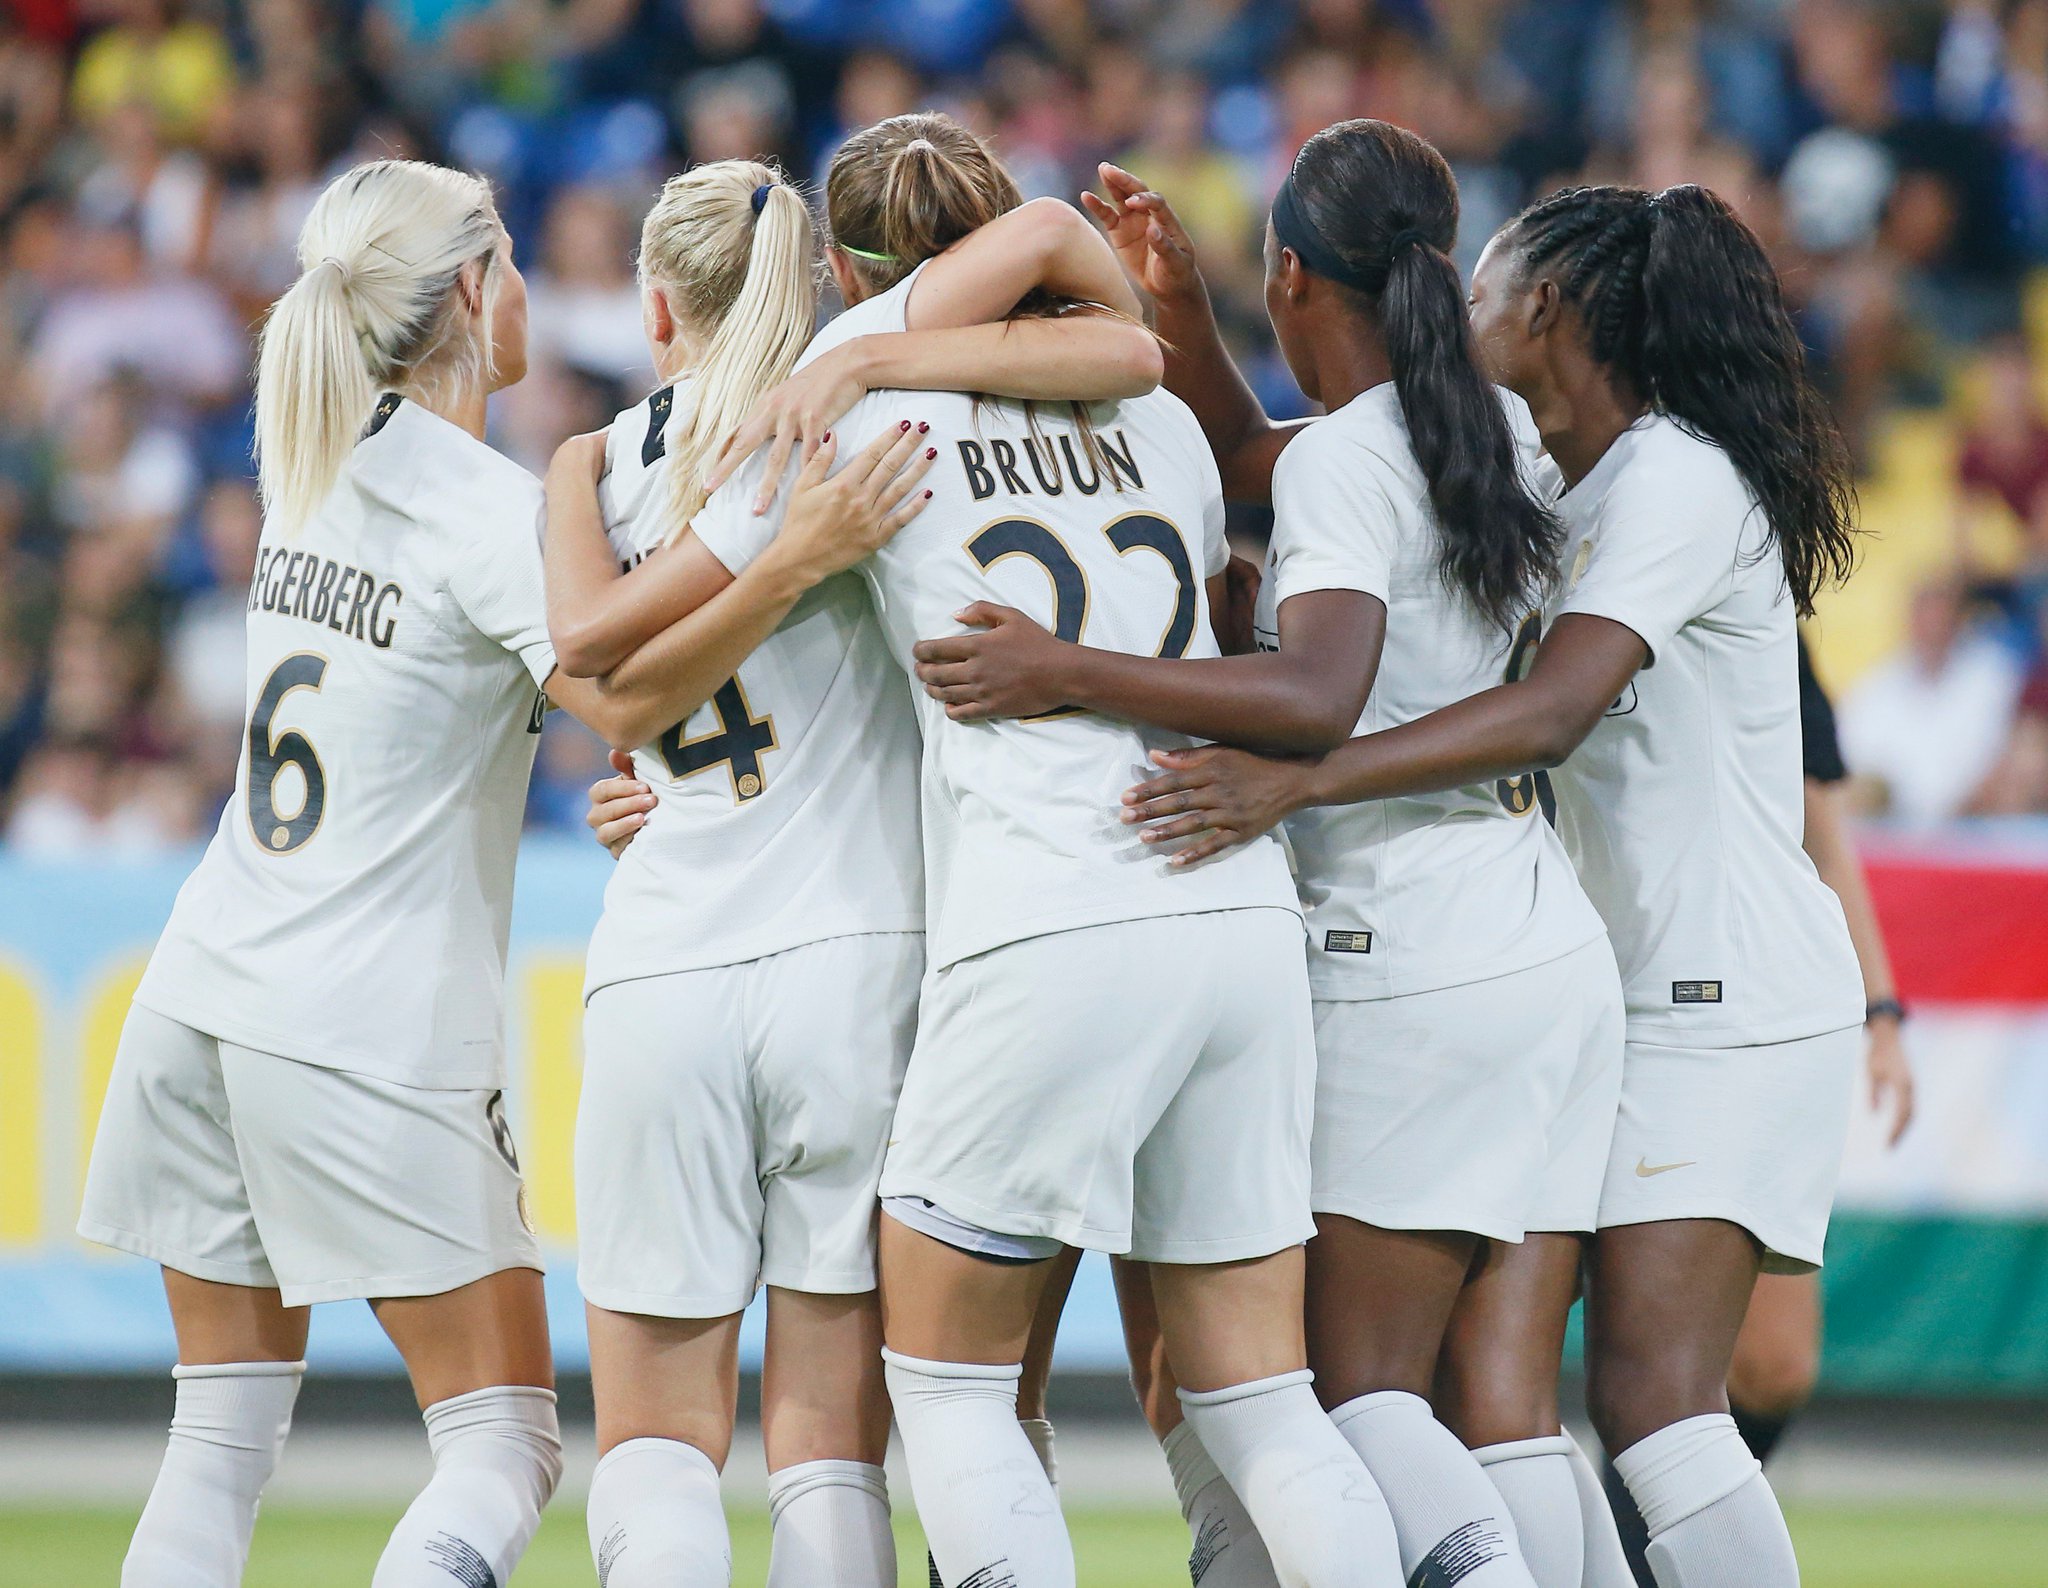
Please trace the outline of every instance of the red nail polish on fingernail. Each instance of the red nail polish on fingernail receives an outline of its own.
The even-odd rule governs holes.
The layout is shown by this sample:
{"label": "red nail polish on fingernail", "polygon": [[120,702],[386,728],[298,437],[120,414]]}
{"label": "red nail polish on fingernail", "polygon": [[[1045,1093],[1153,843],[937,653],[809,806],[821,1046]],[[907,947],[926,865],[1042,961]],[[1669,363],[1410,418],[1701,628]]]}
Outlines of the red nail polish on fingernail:
{"label": "red nail polish on fingernail", "polygon": [[821,443],[832,441],[832,432],[826,431],[821,438]]}
{"label": "red nail polish on fingernail", "polygon": [[927,448],[925,454],[926,460],[933,460],[937,457],[936,449],[932,448]]}
{"label": "red nail polish on fingernail", "polygon": [[930,427],[928,422],[920,422],[917,427],[919,433],[922,434],[928,432]]}
{"label": "red nail polish on fingernail", "polygon": [[932,490],[928,489],[923,493],[925,499],[930,500],[933,494]]}
{"label": "red nail polish on fingernail", "polygon": [[911,422],[906,420],[901,422],[899,427],[900,431],[905,432],[909,431],[911,427]]}

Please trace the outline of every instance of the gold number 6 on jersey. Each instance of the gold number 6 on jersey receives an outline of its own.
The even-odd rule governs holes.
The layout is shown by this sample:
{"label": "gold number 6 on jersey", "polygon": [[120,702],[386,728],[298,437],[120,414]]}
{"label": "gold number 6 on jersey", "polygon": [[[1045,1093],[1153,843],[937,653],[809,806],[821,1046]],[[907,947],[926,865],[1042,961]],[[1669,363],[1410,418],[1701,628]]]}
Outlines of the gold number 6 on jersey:
{"label": "gold number 6 on jersey", "polygon": [[[273,720],[284,699],[295,690],[320,690],[329,659],[316,653],[295,653],[283,659],[271,673],[260,692],[248,728],[249,769],[247,799],[249,825],[259,848],[274,856],[294,853],[315,835],[323,817],[326,793],[325,771],[310,741],[295,728],[273,735]],[[303,778],[304,792],[296,810],[287,816],[276,808],[276,781],[285,766],[295,767]]]}

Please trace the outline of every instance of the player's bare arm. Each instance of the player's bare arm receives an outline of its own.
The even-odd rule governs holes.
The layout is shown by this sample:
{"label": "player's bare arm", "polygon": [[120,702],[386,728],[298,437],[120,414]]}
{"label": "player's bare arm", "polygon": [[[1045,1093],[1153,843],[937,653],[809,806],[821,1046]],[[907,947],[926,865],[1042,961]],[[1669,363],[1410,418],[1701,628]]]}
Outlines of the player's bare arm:
{"label": "player's bare arm", "polygon": [[1082,206],[1106,231],[1125,271],[1152,299],[1159,336],[1166,346],[1165,384],[1193,410],[1215,454],[1228,500],[1270,502],[1273,463],[1305,421],[1276,423],[1266,413],[1225,347],[1189,235],[1168,201],[1121,167],[1104,162],[1098,169],[1109,198],[1083,193]]}
{"label": "player's bare arm", "polygon": [[559,669],[549,681],[549,696],[617,747],[638,746],[703,705],[777,626],[806,591],[873,553],[921,510],[931,493],[917,488],[936,454],[909,420],[880,435],[834,475],[836,449],[828,438],[800,475],[783,527],[761,556],[715,596],[653,636],[597,681],[566,677]]}
{"label": "player's bare arm", "polygon": [[[925,265],[909,298],[906,331],[861,336],[825,353],[764,395],[707,471],[707,487],[715,489],[764,445],[771,449],[755,511],[771,503],[792,452],[808,458],[823,436],[870,390],[976,391],[1016,399],[1093,402],[1138,396],[1158,388],[1164,356],[1157,340],[1140,322],[1140,306],[1114,256],[1082,214],[1058,200],[1040,198],[989,222]],[[1007,318],[1034,291],[1115,311]]]}
{"label": "player's bare arm", "polygon": [[1281,643],[1278,650],[1218,658],[1170,659],[1140,656],[1063,642],[1016,609],[980,601],[957,615],[977,632],[922,642],[916,649],[918,679],[955,721],[1034,715],[1066,704],[1195,736],[1285,752],[1322,751],[1341,743],[1356,725],[1377,668],[1385,627],[1385,607],[1377,598],[1356,591],[1324,590],[1295,595],[1280,606]]}
{"label": "player's bare arm", "polygon": [[1258,758],[1218,746],[1156,754],[1164,773],[1126,791],[1123,821],[1146,825],[1141,837],[1148,843],[1195,837],[1197,841],[1176,852],[1172,864],[1185,866],[1262,833],[1296,810],[1448,789],[1557,766],[1577,748],[1649,657],[1641,638],[1624,625],[1582,613],[1562,616],[1538,649],[1529,674],[1382,733],[1352,739],[1314,761],[1252,765]]}

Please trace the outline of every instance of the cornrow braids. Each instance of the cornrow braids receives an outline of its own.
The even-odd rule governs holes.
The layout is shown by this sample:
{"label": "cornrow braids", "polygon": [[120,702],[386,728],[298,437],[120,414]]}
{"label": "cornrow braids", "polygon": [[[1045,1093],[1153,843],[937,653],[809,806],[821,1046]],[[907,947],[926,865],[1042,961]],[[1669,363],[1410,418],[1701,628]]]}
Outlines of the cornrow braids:
{"label": "cornrow braids", "polygon": [[1845,579],[1855,564],[1856,500],[1846,447],[1811,377],[1774,268],[1757,239],[1720,197],[1694,184],[1656,193],[1614,186],[1568,188],[1536,204],[1510,224],[1509,235],[1522,274],[1548,267],[1586,326],[1590,353],[1658,412],[1727,453],[1763,512],[1797,610],[1807,616],[1820,589]]}

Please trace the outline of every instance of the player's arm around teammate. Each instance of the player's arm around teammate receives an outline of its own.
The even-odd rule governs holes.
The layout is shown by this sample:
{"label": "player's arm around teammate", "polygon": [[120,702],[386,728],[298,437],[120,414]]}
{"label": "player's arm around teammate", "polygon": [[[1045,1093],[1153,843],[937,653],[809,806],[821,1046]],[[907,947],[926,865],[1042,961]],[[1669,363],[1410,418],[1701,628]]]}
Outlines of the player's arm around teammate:
{"label": "player's arm around teammate", "polygon": [[1169,771],[1131,792],[1129,814],[1208,853],[1306,803],[1368,799],[1554,767],[1562,834],[1609,927],[1627,987],[1629,1036],[1623,1090],[1589,1282],[1589,1382],[1594,1421],[1647,1521],[1660,1582],[1791,1585],[1798,1570],[1776,1501],[1725,1412],[1729,1359],[1760,1268],[1816,1267],[1843,1140],[1862,996],[1841,909],[1799,849],[1801,802],[1794,614],[1851,564],[1853,502],[1844,451],[1813,388],[1764,251],[1722,202],[1696,187],[1651,194],[1602,188],[1566,191],[1519,217],[1491,242],[1472,283],[1475,330],[1499,378],[1526,397],[1568,489],[1558,505],[1574,535],[1549,625],[1527,677],[1295,769],[1218,751],[1168,756]]}
{"label": "player's arm around teammate", "polygon": [[[1304,391],[1332,416],[1295,431],[1271,426],[1220,347],[1198,271],[1169,207],[1108,167],[1119,205],[1109,217],[1136,274],[1162,295],[1160,322],[1175,350],[1168,383],[1202,402],[1226,476],[1275,501],[1272,563],[1257,621],[1262,655],[1174,662],[1063,644],[1013,610],[970,608],[960,616],[984,630],[919,646],[920,678],[956,721],[1031,714],[1062,701],[1208,738],[1297,749],[1409,718],[1488,686],[1509,666],[1512,630],[1553,578],[1559,527],[1524,482],[1508,407],[1477,369],[1450,247],[1455,230],[1456,186],[1435,150],[1385,124],[1354,121],[1311,139],[1274,207],[1266,298],[1279,343]],[[1455,799],[1298,824],[1291,836],[1309,914],[1318,1058],[1313,1204],[1319,1236],[1308,1248],[1308,1344],[1319,1396],[1387,1492],[1409,1573],[1458,1569],[1476,1583],[1529,1583],[1501,1497],[1427,1403],[1453,1305],[1479,1250],[1539,1230],[1590,1230],[1620,1061],[1619,990],[1602,928],[1547,830],[1528,821],[1533,792],[1486,787]],[[1567,1234],[1552,1253],[1565,1293],[1530,1297],[1525,1334],[1561,1336],[1580,1244]],[[1196,1494],[1184,1434],[1169,1434],[1192,1530],[1240,1533],[1242,1520]],[[1551,1164],[1554,1136],[1582,1093],[1593,1136]],[[1237,1583],[1250,1564],[1235,1547],[1211,1569]],[[1143,1395],[1155,1420],[1177,1423],[1171,1394]],[[1555,1350],[1523,1371],[1549,1394]],[[1143,1310],[1137,1283],[1125,1275],[1127,1331]],[[1392,952],[1403,978],[1378,970]]]}

